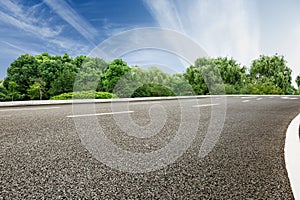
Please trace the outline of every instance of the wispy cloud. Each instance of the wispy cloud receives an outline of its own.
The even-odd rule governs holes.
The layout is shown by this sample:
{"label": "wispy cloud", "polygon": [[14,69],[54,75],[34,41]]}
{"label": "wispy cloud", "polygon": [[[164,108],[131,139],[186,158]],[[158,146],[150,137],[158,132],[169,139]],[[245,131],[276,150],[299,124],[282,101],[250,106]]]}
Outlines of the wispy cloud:
{"label": "wispy cloud", "polygon": [[1,42],[8,46],[13,48],[14,50],[12,51],[14,55],[19,55],[20,53],[22,54],[26,53],[29,54],[27,53],[32,54],[38,54],[38,52],[31,50],[28,49],[22,46],[11,43],[9,42],[3,41]]}
{"label": "wispy cloud", "polygon": [[[22,4],[21,2],[7,0],[5,1],[0,1],[0,23],[9,25],[1,29],[5,31],[5,35],[1,35],[2,39],[5,38],[5,42],[1,42],[13,51],[14,55],[24,53],[37,54],[46,51],[50,53],[58,54],[62,52],[67,52],[72,55],[87,54],[92,47],[85,41],[72,39],[72,37],[65,37],[64,29],[65,25],[61,23],[56,23],[59,17],[49,14],[49,9],[43,2],[30,6]],[[18,35],[16,29],[7,28],[11,26],[23,31],[23,35]]]}
{"label": "wispy cloud", "polygon": [[54,37],[60,34],[61,30],[61,27],[56,27],[55,29],[48,27],[41,27],[30,24],[24,21],[13,17],[1,11],[0,12],[0,16],[1,20],[7,23],[16,27],[32,34],[36,35],[40,37],[44,37],[46,38],[50,37]]}
{"label": "wispy cloud", "polygon": [[245,0],[196,0],[182,1],[160,0],[145,0],[146,5],[161,27],[168,28],[184,33],[192,38],[205,48],[210,56],[232,56],[245,64],[249,64],[250,60],[258,56],[260,52],[259,47],[259,34],[258,25],[255,18],[250,18],[248,11],[246,8],[251,9]]}
{"label": "wispy cloud", "polygon": [[11,25],[23,30],[23,31],[28,32],[35,35],[39,37],[45,38],[54,37],[60,34],[62,30],[62,26],[52,26],[52,27],[45,25],[44,21],[33,16],[33,15],[37,13],[38,11],[36,6],[31,7],[29,12],[24,9],[22,5],[18,4],[15,3],[9,0],[5,0],[7,1],[2,1],[1,0],[0,5],[2,5],[3,11],[0,10],[0,21],[7,24]]}
{"label": "wispy cloud", "polygon": [[[145,2],[148,7],[150,12],[154,17],[161,27],[167,28],[179,31],[184,32],[183,25],[182,27],[181,19],[177,10],[176,5],[173,1],[163,0],[145,0]],[[163,19],[160,18],[163,17]]]}
{"label": "wispy cloud", "polygon": [[52,9],[63,19],[79,32],[84,37],[91,42],[94,40],[97,35],[97,30],[93,27],[83,18],[65,1],[55,0],[44,0],[45,3]]}

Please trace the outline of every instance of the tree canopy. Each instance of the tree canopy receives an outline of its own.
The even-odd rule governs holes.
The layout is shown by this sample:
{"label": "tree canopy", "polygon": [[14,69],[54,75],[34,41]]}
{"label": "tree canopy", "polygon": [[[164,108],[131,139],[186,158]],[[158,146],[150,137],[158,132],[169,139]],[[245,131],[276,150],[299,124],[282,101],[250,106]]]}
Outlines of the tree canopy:
{"label": "tree canopy", "polygon": [[[162,71],[158,68],[154,66],[147,69],[143,69],[138,66],[129,66],[121,59],[117,59],[107,62],[100,58],[92,58],[82,55],[72,58],[68,54],[51,56],[47,53],[33,56],[28,54],[22,55],[12,62],[7,71],[7,75],[4,80],[0,81],[0,101],[36,99],[49,99],[52,97],[63,94],[70,94],[74,91],[76,92],[89,91],[114,93],[120,97],[187,95],[226,94],[297,94],[300,92],[293,87],[291,75],[292,71],[287,65],[287,61],[280,55],[267,56],[263,55],[253,61],[251,65],[248,69],[240,64],[232,58],[223,57],[215,58],[198,58],[192,66],[188,67],[184,73],[180,74],[169,74]],[[300,89],[300,75],[297,75],[296,82]]]}

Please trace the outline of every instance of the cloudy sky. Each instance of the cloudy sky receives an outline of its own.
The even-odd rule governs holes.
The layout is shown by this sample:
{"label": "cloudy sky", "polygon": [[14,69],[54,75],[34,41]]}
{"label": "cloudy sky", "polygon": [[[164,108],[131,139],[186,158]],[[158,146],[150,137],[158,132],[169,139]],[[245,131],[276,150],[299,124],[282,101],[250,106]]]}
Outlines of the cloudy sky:
{"label": "cloudy sky", "polygon": [[[260,54],[271,55],[277,53],[284,56],[288,62],[289,67],[293,69],[293,78],[300,73],[300,16],[300,1],[296,0],[186,0],[67,0],[46,0],[42,1],[34,0],[0,0],[0,50],[0,79],[5,78],[6,70],[10,63],[20,55],[26,53],[34,55],[44,52],[48,52],[53,55],[67,53],[73,56],[82,54],[87,55],[98,45],[104,41],[122,32],[136,28],[151,27],[160,27],[170,29],[183,34],[197,42],[211,57],[222,56],[232,57],[242,64],[249,66],[253,59],[258,58]],[[143,64],[140,58],[149,56],[150,53],[141,52],[123,58],[130,64]],[[159,56],[156,51],[155,58],[170,60],[168,55]],[[166,65],[164,61],[156,61],[155,63]]]}

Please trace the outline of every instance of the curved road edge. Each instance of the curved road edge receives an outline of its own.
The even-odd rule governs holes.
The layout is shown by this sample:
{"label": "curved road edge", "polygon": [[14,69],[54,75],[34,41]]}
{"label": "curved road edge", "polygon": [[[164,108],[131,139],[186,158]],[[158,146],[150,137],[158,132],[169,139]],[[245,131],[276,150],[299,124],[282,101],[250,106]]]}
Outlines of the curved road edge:
{"label": "curved road edge", "polygon": [[287,130],[286,136],[285,147],[285,159],[286,167],[291,186],[295,200],[300,200],[300,170],[300,141],[299,134],[300,116],[300,112],[297,117],[293,119],[289,126]]}
{"label": "curved road edge", "polygon": [[233,97],[254,97],[252,98],[259,97],[279,97],[288,99],[291,97],[300,97],[300,95],[252,95],[246,94],[244,95],[207,95],[185,96],[181,96],[159,97],[151,97],[131,98],[127,98],[105,99],[87,99],[65,100],[40,100],[18,101],[12,101],[0,102],[0,107],[4,107],[25,106],[31,106],[50,105],[54,105],[75,104],[98,103],[103,103],[124,102],[130,102],[151,101],[171,100],[182,99],[192,99],[209,98],[216,97],[214,98]]}

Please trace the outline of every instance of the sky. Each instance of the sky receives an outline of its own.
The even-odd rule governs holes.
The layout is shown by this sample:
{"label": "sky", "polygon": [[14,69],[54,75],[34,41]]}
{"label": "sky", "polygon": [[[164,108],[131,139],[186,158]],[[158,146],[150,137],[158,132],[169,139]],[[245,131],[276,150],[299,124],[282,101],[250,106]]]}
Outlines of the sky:
{"label": "sky", "polygon": [[[54,55],[67,53],[72,56],[83,55],[89,55],[95,47],[123,32],[138,28],[153,27],[168,29],[184,35],[194,41],[203,48],[209,57],[227,56],[232,57],[243,65],[250,67],[251,61],[262,55],[273,55],[277,53],[284,56],[293,72],[293,79],[300,73],[300,20],[300,1],[295,0],[193,0],[66,0],[0,0],[0,79],[4,78],[10,63],[21,55],[26,53],[34,55],[45,52]],[[156,64],[164,67],[173,66],[169,71],[182,72],[190,64],[167,52],[141,49],[124,55],[123,59],[130,65],[149,65]]]}

